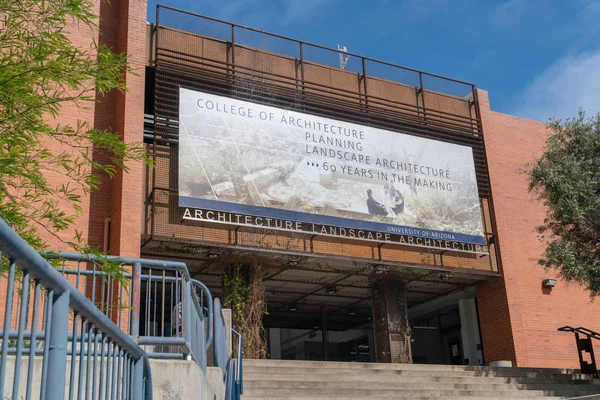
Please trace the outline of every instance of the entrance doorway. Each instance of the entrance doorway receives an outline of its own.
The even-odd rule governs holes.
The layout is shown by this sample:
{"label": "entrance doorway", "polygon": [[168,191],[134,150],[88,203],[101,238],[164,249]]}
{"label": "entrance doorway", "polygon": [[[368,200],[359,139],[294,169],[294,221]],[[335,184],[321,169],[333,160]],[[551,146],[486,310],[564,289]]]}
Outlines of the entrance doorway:
{"label": "entrance doorway", "polygon": [[344,331],[326,331],[325,338],[322,329],[304,330],[281,328],[269,328],[269,348],[271,358],[292,360],[329,361],[352,362],[373,362],[372,347],[372,335],[370,325],[363,328],[351,329]]}
{"label": "entrance doorway", "polygon": [[414,363],[423,364],[479,365],[484,363],[479,330],[479,325],[476,307],[475,287],[467,289],[423,304],[409,309],[409,316],[412,333],[411,346]]}
{"label": "entrance doorway", "polygon": [[[267,356],[276,359],[375,362],[377,353],[373,328],[372,282],[389,274],[405,281],[404,292],[411,335],[412,362],[428,364],[463,364],[478,365],[483,363],[483,353],[480,344],[474,285],[485,277],[469,271],[462,272],[428,271],[410,267],[374,265],[335,259],[263,254],[259,259],[264,271],[264,293],[268,311],[263,317]],[[195,255],[183,254],[173,255],[173,259],[186,262],[193,278],[201,281],[207,285],[214,297],[224,298],[223,287],[223,266],[232,260],[245,260],[249,255],[231,250],[210,248]],[[163,253],[160,258],[168,258]]]}

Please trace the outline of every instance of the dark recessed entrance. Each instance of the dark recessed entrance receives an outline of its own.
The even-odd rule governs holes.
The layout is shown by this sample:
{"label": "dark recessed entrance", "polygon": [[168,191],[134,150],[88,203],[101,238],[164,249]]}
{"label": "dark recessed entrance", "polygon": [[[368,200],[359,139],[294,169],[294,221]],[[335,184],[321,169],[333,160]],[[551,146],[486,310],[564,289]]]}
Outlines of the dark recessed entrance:
{"label": "dark recessed entrance", "polygon": [[[390,274],[405,282],[405,296],[411,333],[411,348],[413,363],[460,364],[481,364],[483,360],[479,336],[475,297],[475,283],[494,276],[468,271],[401,266],[385,266],[333,258],[301,257],[285,254],[261,253],[261,264],[266,268],[265,289],[268,313],[262,320],[266,333],[268,357],[276,359],[375,362],[377,349],[374,333],[371,281]],[[222,296],[222,264],[220,258],[232,258],[256,257],[258,253],[213,247],[194,254],[171,254],[172,258],[186,262],[192,275],[206,284],[216,298]],[[147,252],[143,256],[169,258],[170,255]]]}

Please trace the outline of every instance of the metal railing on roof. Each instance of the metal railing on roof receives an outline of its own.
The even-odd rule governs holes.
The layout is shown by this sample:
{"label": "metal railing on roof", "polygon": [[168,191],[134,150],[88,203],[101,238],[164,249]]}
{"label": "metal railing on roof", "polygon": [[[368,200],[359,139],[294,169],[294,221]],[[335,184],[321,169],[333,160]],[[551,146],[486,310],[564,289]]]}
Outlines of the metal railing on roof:
{"label": "metal railing on roof", "polygon": [[151,374],[144,350],[129,336],[30,246],[2,220],[0,220],[0,257],[3,267],[7,267],[6,275],[1,278],[4,323],[0,335],[2,339],[0,361],[0,393],[4,398],[21,399],[30,399],[34,396],[41,399],[64,399],[67,392],[70,399],[108,398],[129,399],[152,399]]}

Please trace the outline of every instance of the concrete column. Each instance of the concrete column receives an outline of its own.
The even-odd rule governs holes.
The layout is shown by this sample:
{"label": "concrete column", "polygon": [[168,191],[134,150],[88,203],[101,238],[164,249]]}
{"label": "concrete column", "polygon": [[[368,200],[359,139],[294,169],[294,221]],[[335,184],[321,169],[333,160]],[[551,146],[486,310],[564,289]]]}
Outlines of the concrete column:
{"label": "concrete column", "polygon": [[469,365],[481,365],[483,362],[483,358],[481,348],[481,341],[479,333],[479,325],[476,306],[475,299],[460,299],[458,303],[461,323],[461,335],[463,347],[464,358],[469,359]]}
{"label": "concrete column", "polygon": [[269,343],[271,359],[281,359],[281,333],[280,328],[270,328],[269,331],[270,342]]}
{"label": "concrete column", "polygon": [[373,326],[376,356],[376,362],[393,363],[412,363],[411,344],[411,334],[408,317],[406,295],[406,283],[402,280],[385,274],[374,278],[371,282],[371,287],[373,314]]}

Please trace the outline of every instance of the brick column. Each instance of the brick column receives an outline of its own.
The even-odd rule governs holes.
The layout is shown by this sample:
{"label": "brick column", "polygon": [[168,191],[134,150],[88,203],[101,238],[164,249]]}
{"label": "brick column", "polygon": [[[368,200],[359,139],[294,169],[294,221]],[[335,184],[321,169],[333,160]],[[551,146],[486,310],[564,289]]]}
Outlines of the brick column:
{"label": "brick column", "polygon": [[[142,147],[143,139],[146,39],[146,0],[113,0],[103,14],[114,18],[117,33],[114,37],[114,52],[127,54],[129,64],[133,72],[125,72],[125,79],[128,93],[115,93],[114,120],[114,131],[118,132],[124,142],[136,144]],[[141,161],[127,162],[128,172],[118,170],[112,182],[110,245],[110,254],[137,258],[140,254],[143,204],[143,165]],[[125,332],[129,332],[129,311],[121,309],[114,316],[114,322],[119,322],[120,313],[120,326]],[[113,292],[115,296],[114,301],[129,305],[129,293],[121,289],[119,283],[114,283]]]}
{"label": "brick column", "polygon": [[373,314],[373,323],[375,346],[376,362],[387,363],[412,363],[411,344],[411,334],[407,312],[406,289],[406,284],[403,280],[386,274],[381,276],[375,276],[371,282],[371,287]]}
{"label": "brick column", "polygon": [[[126,73],[125,78],[129,91],[123,94],[116,94],[114,130],[118,132],[125,142],[142,145],[143,139],[144,96],[145,84],[146,26],[146,0],[122,0],[111,2],[113,11],[118,11],[118,32],[115,51],[128,54],[128,60],[135,73]],[[142,216],[143,166],[141,162],[127,162],[128,172],[118,171],[112,182],[111,237],[110,252],[115,255],[135,257],[140,255]]]}

